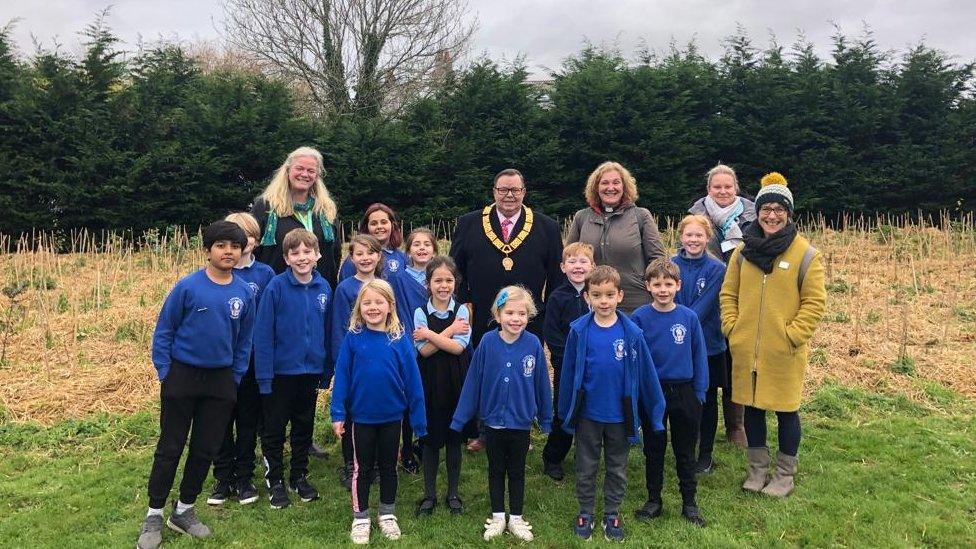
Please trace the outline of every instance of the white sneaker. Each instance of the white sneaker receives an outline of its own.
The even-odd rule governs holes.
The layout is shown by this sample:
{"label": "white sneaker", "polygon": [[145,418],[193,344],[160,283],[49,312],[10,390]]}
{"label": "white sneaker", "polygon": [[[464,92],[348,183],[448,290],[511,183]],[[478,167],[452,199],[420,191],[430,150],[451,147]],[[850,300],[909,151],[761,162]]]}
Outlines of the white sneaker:
{"label": "white sneaker", "polygon": [[483,536],[485,541],[488,541],[503,534],[506,526],[506,522],[504,518],[498,518],[488,517],[484,526],[485,531]]}
{"label": "white sneaker", "polygon": [[380,530],[385,536],[387,538],[391,540],[399,540],[401,533],[396,516],[391,514],[378,516],[378,522]]}
{"label": "white sneaker", "polygon": [[511,517],[508,522],[507,529],[513,536],[522,541],[532,541],[534,537],[532,533],[532,527],[524,518],[518,517]]}
{"label": "white sneaker", "polygon": [[355,544],[368,544],[369,542],[371,526],[371,522],[369,518],[364,518],[362,519],[354,519],[351,526],[350,537],[351,541]]}

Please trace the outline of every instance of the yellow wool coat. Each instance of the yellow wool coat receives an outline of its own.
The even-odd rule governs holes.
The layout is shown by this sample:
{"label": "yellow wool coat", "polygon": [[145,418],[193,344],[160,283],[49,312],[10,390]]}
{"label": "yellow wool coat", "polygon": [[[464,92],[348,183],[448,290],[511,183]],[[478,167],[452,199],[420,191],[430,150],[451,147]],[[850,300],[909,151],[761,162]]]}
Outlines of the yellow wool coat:
{"label": "yellow wool coat", "polygon": [[792,412],[799,408],[808,352],[807,344],[825,313],[826,295],[822,254],[817,250],[808,267],[802,287],[798,287],[799,267],[810,242],[798,234],[786,251],[776,258],[772,272],[766,275],[755,265],[744,258],[740,261],[741,246],[732,253],[720,294],[722,331],[728,339],[732,357],[732,400],[736,403],[772,411]]}

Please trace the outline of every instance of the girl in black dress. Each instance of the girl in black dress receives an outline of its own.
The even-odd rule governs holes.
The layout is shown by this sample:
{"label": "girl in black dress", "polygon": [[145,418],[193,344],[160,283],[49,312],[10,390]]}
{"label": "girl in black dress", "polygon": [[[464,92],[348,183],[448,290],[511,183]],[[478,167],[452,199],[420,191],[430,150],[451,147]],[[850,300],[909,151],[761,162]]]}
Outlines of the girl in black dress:
{"label": "girl in black dress", "polygon": [[414,341],[419,354],[418,361],[423,384],[428,426],[428,436],[421,440],[423,447],[422,459],[424,478],[425,495],[418,505],[417,514],[430,515],[436,505],[436,478],[439,466],[440,448],[445,447],[448,488],[445,503],[453,514],[462,513],[463,505],[458,493],[463,436],[449,428],[465,379],[469,359],[470,325],[468,308],[455,302],[454,294],[459,274],[454,263],[448,256],[436,256],[426,266],[426,279],[430,298],[425,306],[417,308],[414,312]]}

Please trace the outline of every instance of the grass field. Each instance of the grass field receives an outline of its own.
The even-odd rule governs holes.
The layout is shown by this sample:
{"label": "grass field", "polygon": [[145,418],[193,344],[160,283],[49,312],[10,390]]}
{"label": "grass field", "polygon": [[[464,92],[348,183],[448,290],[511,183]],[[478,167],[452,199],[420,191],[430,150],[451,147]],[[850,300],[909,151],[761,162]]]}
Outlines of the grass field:
{"label": "grass field", "polygon": [[[686,525],[680,518],[673,466],[668,469],[665,518],[639,525],[631,516],[643,501],[643,457],[636,448],[631,455],[629,491],[624,506],[629,545],[760,546],[976,547],[976,276],[976,229],[971,218],[938,227],[894,219],[852,221],[840,230],[814,225],[804,228],[827,261],[828,315],[812,343],[803,409],[804,431],[797,492],[784,502],[741,493],[746,457],[725,443],[716,444],[717,472],[701,481],[699,501],[710,526],[702,531]],[[77,234],[11,243],[0,236],[0,248],[19,247],[19,252],[0,255],[0,535],[1,547],[49,547],[132,546],[146,506],[145,484],[157,432],[158,388],[148,346],[159,305],[174,281],[202,263],[191,234],[147,234],[138,247],[115,236]],[[250,508],[231,503],[220,509],[201,509],[200,516],[214,528],[216,536],[203,546],[309,546],[346,543],[350,518],[349,495],[336,483],[338,445],[332,444],[330,460],[312,462],[311,478],[323,494],[323,500],[273,512],[264,499]],[[481,526],[488,511],[484,454],[467,455],[461,472],[466,514],[453,518],[440,505],[431,519],[415,519],[412,508],[421,495],[421,477],[402,475],[399,504],[404,546],[464,546],[480,541]],[[572,545],[571,521],[577,511],[572,474],[559,485],[540,474],[541,435],[529,457],[526,517],[533,523],[538,545],[557,547]],[[190,546],[192,542],[165,535],[167,546]],[[321,416],[316,428],[324,432],[328,419]],[[667,244],[673,245],[674,234],[665,230]],[[507,536],[495,545],[513,543]]]}

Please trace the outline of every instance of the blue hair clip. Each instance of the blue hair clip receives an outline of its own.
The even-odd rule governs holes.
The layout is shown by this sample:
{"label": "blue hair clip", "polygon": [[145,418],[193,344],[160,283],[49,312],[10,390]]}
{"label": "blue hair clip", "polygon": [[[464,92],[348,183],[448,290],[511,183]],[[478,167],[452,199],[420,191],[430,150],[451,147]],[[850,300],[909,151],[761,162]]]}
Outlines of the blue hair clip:
{"label": "blue hair clip", "polygon": [[495,301],[496,308],[502,308],[509,298],[509,294],[507,290],[502,290],[498,295]]}

